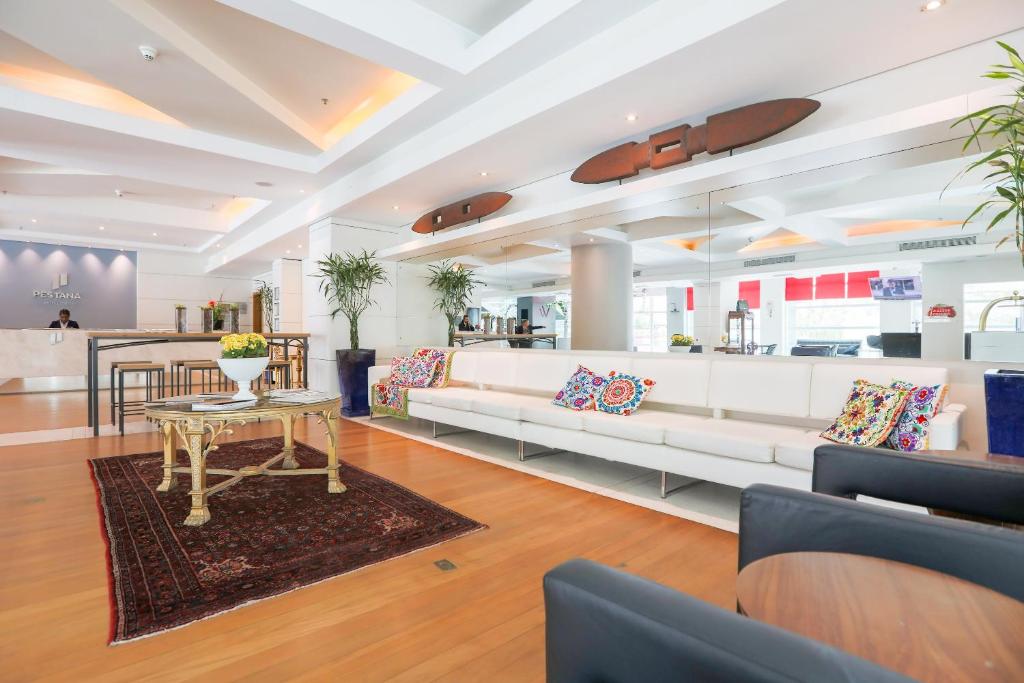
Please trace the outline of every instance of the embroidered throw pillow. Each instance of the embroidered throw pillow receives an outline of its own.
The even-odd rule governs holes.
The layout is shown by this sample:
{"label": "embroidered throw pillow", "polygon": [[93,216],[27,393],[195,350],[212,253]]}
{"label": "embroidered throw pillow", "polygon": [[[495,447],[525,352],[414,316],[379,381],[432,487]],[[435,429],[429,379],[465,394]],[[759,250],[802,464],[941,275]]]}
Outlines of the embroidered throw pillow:
{"label": "embroidered throw pillow", "polygon": [[595,396],[603,389],[607,379],[583,366],[579,365],[577,369],[553,399],[552,404],[580,411],[594,409]]}
{"label": "embroidered throw pillow", "polygon": [[433,380],[429,385],[431,387],[445,387],[449,384],[451,368],[451,362],[454,352],[439,349],[425,348],[418,348],[413,351],[412,357],[416,358],[432,360],[438,362],[438,370]]}
{"label": "embroidered throw pillow", "polygon": [[595,403],[597,410],[609,413],[624,415],[630,415],[638,409],[641,403],[655,384],[654,380],[626,374],[618,374],[612,370],[603,389],[597,396]]}
{"label": "embroidered throw pillow", "polygon": [[886,442],[889,447],[901,451],[910,452],[928,449],[929,445],[930,422],[941,410],[948,388],[946,384],[918,386],[901,380],[894,380],[890,386],[907,389],[910,393],[904,408]]}
{"label": "embroidered throw pillow", "polygon": [[438,361],[429,359],[409,357],[396,357],[391,360],[391,372],[388,384],[401,387],[412,387],[425,388],[431,386],[438,372]]}
{"label": "embroidered throw pillow", "polygon": [[854,387],[841,414],[830,427],[820,434],[823,438],[839,443],[869,447],[874,447],[884,443],[902,413],[910,392],[902,387],[890,387],[874,384],[862,379],[854,381]]}

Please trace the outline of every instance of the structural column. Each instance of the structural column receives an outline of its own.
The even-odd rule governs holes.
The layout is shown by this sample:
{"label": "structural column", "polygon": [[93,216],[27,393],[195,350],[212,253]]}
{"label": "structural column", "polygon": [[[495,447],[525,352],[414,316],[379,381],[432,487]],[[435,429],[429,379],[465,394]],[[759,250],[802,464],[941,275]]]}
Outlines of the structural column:
{"label": "structural column", "polygon": [[301,260],[280,258],[274,260],[272,266],[272,285],[275,291],[275,303],[273,327],[274,331],[283,332],[302,331],[304,323],[303,316],[303,277]]}
{"label": "structural column", "polygon": [[628,243],[608,242],[574,246],[571,250],[571,288],[572,292],[571,333],[571,345],[574,350],[600,350],[633,351],[633,278],[632,248]]}

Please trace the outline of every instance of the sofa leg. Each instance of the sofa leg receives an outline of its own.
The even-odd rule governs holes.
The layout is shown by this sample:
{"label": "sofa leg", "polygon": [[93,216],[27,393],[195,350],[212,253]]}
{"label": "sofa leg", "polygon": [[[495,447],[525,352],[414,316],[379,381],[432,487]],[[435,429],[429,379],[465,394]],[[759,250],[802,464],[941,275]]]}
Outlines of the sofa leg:
{"label": "sofa leg", "polygon": [[660,481],[660,496],[663,500],[669,495],[682,489],[686,488],[695,484],[700,483],[700,480],[695,480],[675,487],[670,489],[667,487],[668,483],[668,473],[662,470]]}
{"label": "sofa leg", "polygon": [[543,457],[559,453],[565,452],[565,449],[552,449],[529,454],[525,454],[525,442],[521,440],[517,440],[517,452],[518,458],[521,462],[538,457]]}
{"label": "sofa leg", "polygon": [[433,438],[437,438],[440,436],[444,436],[470,432],[474,430],[462,429],[457,429],[452,431],[444,432],[439,433],[438,429],[438,425],[436,421],[432,421],[432,430]]}

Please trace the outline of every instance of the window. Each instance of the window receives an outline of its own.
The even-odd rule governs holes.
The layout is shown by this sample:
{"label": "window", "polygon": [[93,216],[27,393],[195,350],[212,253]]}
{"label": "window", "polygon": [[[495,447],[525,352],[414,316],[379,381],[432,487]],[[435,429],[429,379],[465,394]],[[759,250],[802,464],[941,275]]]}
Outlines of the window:
{"label": "window", "polygon": [[656,351],[667,352],[668,344],[667,313],[667,298],[664,288],[643,288],[634,290],[634,350],[639,351],[652,352]]}
{"label": "window", "polygon": [[[1012,295],[1014,291],[1024,293],[1024,280],[1013,282],[983,283],[973,283],[964,285],[964,329],[969,332],[978,330],[981,314],[987,304],[995,299]],[[1024,306],[1010,302],[1002,302],[991,309],[988,316],[986,331],[1024,331]]]}
{"label": "window", "polygon": [[870,299],[791,301],[787,303],[787,333],[786,350],[797,344],[797,340],[861,340],[862,346],[867,335],[878,335],[880,328],[880,307],[878,302]]}

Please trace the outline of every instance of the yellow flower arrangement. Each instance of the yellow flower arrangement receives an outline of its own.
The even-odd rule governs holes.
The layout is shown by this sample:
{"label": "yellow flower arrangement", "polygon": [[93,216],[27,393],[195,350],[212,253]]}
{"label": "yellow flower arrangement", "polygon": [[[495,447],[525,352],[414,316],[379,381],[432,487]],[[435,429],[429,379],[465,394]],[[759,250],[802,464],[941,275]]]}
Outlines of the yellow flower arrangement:
{"label": "yellow flower arrangement", "polygon": [[248,358],[263,357],[268,355],[268,344],[263,335],[255,333],[227,334],[219,340],[222,347],[222,358]]}
{"label": "yellow flower arrangement", "polygon": [[694,343],[694,339],[691,335],[675,334],[671,335],[671,346],[692,346]]}

